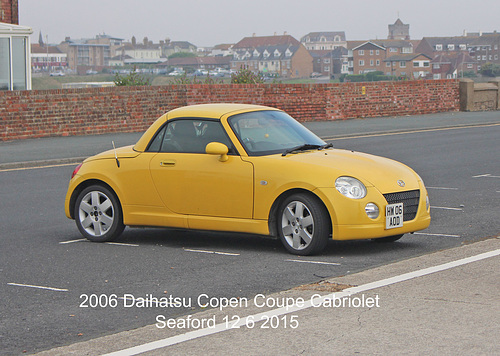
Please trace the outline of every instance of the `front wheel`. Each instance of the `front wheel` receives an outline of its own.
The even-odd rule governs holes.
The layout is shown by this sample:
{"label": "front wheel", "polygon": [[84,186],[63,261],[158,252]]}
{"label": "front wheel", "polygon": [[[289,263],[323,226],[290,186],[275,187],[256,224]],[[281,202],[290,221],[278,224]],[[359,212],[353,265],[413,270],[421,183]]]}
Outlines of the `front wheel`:
{"label": "front wheel", "polygon": [[289,253],[300,255],[311,255],[321,252],[325,247],[327,243],[330,230],[329,227],[329,218],[325,208],[318,199],[307,194],[299,193],[290,196],[283,201],[278,211],[278,233],[282,243]]}
{"label": "front wheel", "polygon": [[112,191],[101,185],[94,185],[86,188],[78,195],[75,206],[75,211],[74,215],[77,226],[82,235],[91,241],[100,242],[112,241],[121,234],[124,228],[121,208],[117,197]]}

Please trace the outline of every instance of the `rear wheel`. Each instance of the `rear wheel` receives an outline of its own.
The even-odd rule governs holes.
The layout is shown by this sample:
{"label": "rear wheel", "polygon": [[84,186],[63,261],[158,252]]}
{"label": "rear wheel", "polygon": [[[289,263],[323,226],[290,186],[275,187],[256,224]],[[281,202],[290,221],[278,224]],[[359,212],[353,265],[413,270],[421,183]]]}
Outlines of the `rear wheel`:
{"label": "rear wheel", "polygon": [[400,235],[391,236],[379,238],[373,239],[372,241],[380,243],[389,243],[394,242],[398,240],[404,236],[404,234],[400,234]]}
{"label": "rear wheel", "polygon": [[91,241],[98,242],[112,241],[121,234],[124,229],[122,213],[118,199],[114,193],[106,187],[99,185],[93,185],[84,189],[78,196],[76,202],[74,215],[77,227],[84,237]]}
{"label": "rear wheel", "polygon": [[278,225],[278,233],[282,243],[289,253],[300,255],[311,255],[321,252],[325,247],[327,243],[329,234],[329,218],[325,208],[317,198],[303,193],[299,193],[290,196],[283,201],[278,211],[277,221]]}

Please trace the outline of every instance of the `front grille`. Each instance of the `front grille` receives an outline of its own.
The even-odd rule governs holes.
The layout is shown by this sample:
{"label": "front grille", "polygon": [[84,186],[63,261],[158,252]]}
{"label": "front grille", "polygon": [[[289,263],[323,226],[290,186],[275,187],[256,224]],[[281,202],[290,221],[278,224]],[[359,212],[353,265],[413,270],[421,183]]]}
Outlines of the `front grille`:
{"label": "front grille", "polygon": [[420,191],[418,190],[409,191],[393,193],[383,194],[388,204],[403,203],[403,221],[409,221],[414,219],[418,210],[419,205]]}

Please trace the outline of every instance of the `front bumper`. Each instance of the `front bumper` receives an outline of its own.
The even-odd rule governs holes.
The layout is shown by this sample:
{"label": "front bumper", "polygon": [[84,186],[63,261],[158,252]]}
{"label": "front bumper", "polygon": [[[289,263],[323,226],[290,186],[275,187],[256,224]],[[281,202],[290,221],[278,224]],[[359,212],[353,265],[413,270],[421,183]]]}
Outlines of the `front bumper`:
{"label": "front bumper", "polygon": [[[418,181],[418,187],[414,187],[420,190],[419,204],[417,212],[414,219],[404,222],[402,227],[386,229],[385,222],[385,207],[388,203],[382,194],[374,187],[367,187],[367,194],[365,198],[357,200],[347,198],[342,195],[334,188],[318,188],[315,192],[324,202],[329,212],[332,223],[332,239],[337,240],[345,240],[372,239],[409,233],[425,229],[430,225],[430,209],[426,207],[427,192],[423,184]],[[374,219],[369,218],[365,211],[365,206],[369,203],[373,203],[377,205],[380,212],[378,217]]]}

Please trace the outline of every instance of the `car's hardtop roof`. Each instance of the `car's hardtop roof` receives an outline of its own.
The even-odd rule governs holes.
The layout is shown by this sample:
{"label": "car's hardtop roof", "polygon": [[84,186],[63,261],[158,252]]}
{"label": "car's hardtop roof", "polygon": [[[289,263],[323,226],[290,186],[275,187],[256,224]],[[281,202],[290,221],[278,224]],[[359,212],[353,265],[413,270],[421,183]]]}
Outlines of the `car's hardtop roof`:
{"label": "car's hardtop roof", "polygon": [[202,104],[180,107],[172,110],[163,115],[154,122],[138,141],[133,149],[140,152],[144,152],[151,139],[160,127],[168,120],[179,118],[197,118],[220,119],[223,115],[242,113],[248,111],[271,110],[279,110],[271,107],[249,104],[221,103],[212,103],[210,104]]}
{"label": "car's hardtop roof", "polygon": [[224,115],[237,111],[243,111],[250,110],[248,111],[261,110],[276,110],[275,108],[259,105],[248,104],[228,103],[212,103],[208,104],[201,104],[188,106],[177,108],[172,110],[167,113],[169,119],[179,117],[196,117],[215,118],[219,118]]}

